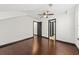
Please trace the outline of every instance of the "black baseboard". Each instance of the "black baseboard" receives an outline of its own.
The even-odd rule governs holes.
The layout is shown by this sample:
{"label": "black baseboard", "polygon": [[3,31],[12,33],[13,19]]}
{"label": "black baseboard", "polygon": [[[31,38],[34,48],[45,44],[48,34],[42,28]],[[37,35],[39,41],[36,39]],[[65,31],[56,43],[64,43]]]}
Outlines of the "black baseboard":
{"label": "black baseboard", "polygon": [[[19,41],[12,42],[7,44],[1,45],[0,48],[1,48],[14,44],[27,40],[31,39],[32,38],[34,37],[28,37],[30,38],[23,39]],[[75,44],[71,43],[58,40],[55,40],[62,43],[65,43],[70,45],[74,45],[77,46]],[[42,38],[49,39],[48,37],[42,36],[41,35]],[[79,50],[78,47],[77,49]]]}
{"label": "black baseboard", "polygon": [[[73,43],[63,41],[59,40],[56,40],[56,42],[59,42],[67,44],[72,45],[76,47],[79,53],[79,48]],[[48,39],[50,38],[43,36],[42,35],[43,38]]]}
{"label": "black baseboard", "polygon": [[0,46],[0,48],[1,48],[14,44],[27,40],[31,39],[32,38],[34,37],[30,37],[28,38],[27,38],[17,41],[6,44]]}
{"label": "black baseboard", "polygon": [[65,43],[71,45],[76,45],[73,43],[67,42],[59,40],[55,40],[62,43]]}
{"label": "black baseboard", "polygon": [[[67,42],[59,40],[55,40],[62,43],[70,44],[71,45],[76,45],[73,43]],[[42,36],[43,38],[50,39],[48,37]]]}

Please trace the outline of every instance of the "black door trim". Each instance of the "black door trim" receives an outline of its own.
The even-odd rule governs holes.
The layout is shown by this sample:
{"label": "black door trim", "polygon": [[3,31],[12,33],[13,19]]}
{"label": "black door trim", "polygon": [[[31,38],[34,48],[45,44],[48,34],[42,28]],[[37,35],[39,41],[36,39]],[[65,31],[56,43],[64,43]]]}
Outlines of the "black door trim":
{"label": "black door trim", "polygon": [[50,24],[49,26],[50,21],[55,20],[55,41],[56,39],[56,19],[57,18],[48,20],[48,37],[49,39],[50,31],[49,33],[50,29],[49,30],[50,26],[49,28]]}
{"label": "black door trim", "polygon": [[[42,26],[42,22],[34,21],[33,22],[33,37],[34,35],[34,22],[36,22],[37,23],[37,31],[41,31],[39,32],[41,33],[37,32],[38,37],[39,36],[42,36]],[[41,24],[40,24],[41,28],[38,27],[39,26],[38,23],[40,23],[41,23]],[[39,34],[41,35],[38,35]]]}

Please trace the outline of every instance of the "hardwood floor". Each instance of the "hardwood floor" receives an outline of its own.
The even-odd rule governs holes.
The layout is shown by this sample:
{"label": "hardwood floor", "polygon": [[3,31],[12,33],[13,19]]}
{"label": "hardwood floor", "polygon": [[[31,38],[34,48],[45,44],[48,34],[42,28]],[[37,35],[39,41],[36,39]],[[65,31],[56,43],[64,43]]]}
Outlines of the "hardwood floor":
{"label": "hardwood floor", "polygon": [[49,40],[45,38],[41,37],[43,38],[39,37],[35,36],[35,37],[28,40],[25,40],[21,42],[14,44],[6,46],[7,47],[0,48],[0,54],[3,55],[79,55],[79,52],[75,45],[73,45],[61,42],[57,41],[56,42],[56,46],[53,41],[54,40]]}

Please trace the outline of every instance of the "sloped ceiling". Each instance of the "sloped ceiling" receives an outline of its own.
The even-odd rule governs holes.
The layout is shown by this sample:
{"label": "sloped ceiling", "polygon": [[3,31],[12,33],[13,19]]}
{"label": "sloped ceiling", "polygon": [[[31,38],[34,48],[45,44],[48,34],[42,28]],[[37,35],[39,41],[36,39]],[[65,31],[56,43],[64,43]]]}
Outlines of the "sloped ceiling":
{"label": "sloped ceiling", "polygon": [[47,5],[45,4],[0,4],[0,11],[16,11],[29,10],[33,10],[44,7]]}
{"label": "sloped ceiling", "polygon": [[[45,10],[45,9],[48,9],[49,7],[48,4],[0,4],[0,13],[2,13],[3,12],[3,15],[7,12],[8,12],[7,15],[4,16],[10,15],[10,14],[14,16],[19,15],[19,14],[25,14],[32,17],[38,19],[39,16],[38,15],[41,12],[41,10]],[[74,8],[75,5],[74,4],[53,4],[52,9],[54,14],[59,14],[65,12],[67,10],[71,8]],[[15,12],[19,12],[19,14]],[[13,12],[13,13],[10,13]],[[13,14],[16,14],[16,15]],[[1,16],[0,17],[1,18]],[[4,12],[5,12],[5,13]],[[1,15],[1,14],[0,14]],[[5,18],[5,17],[4,18]]]}

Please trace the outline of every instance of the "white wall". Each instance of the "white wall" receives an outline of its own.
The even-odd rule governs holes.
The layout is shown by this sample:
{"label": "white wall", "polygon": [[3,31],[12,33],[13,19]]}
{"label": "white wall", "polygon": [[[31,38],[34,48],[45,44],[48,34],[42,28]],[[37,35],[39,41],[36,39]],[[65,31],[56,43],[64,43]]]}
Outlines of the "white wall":
{"label": "white wall", "polygon": [[76,5],[75,10],[75,43],[78,48],[79,48],[79,40],[77,40],[79,37],[79,5]]}
{"label": "white wall", "polygon": [[[0,17],[0,45],[6,44],[11,42],[16,41],[30,37],[34,36],[33,35],[33,20],[36,20],[32,18],[27,16],[23,16],[24,15],[26,14],[18,13],[13,14],[14,12],[9,14],[7,13],[6,15],[4,12],[4,15]],[[57,40],[66,41],[67,42],[74,43],[75,42],[74,38],[75,40],[74,33],[75,35],[75,30],[74,26],[75,28],[74,21],[75,23],[74,18],[74,11],[75,10],[71,9],[67,11],[69,12],[67,14],[65,13],[61,13],[63,14],[56,15],[56,28]],[[48,37],[48,20],[53,18],[54,17],[51,18],[51,17],[47,19],[45,18],[40,19],[42,22],[42,35],[46,37]],[[15,17],[17,16],[21,16],[23,17]],[[9,16],[8,17],[8,18],[5,17]],[[7,16],[4,16],[5,15]]]}
{"label": "white wall", "polygon": [[56,20],[57,24],[56,22],[57,26],[57,31],[56,29],[57,33],[57,40],[59,40],[71,43],[75,43],[75,16],[74,18],[75,14],[74,16],[75,11],[74,13],[74,8],[71,8],[69,9],[64,13],[60,15],[57,16],[57,22]]}
{"label": "white wall", "polygon": [[69,14],[61,14],[63,15],[58,15],[56,21],[56,34],[57,40],[66,41],[64,42],[74,43],[74,20],[72,16],[74,14],[67,15]]}
{"label": "white wall", "polygon": [[33,35],[33,18],[32,18],[25,16],[21,16],[23,17],[18,17],[14,18],[16,17],[12,18],[14,17],[11,18],[11,17],[7,19],[0,20],[0,45],[1,45],[9,43],[20,40],[34,36]]}
{"label": "white wall", "polygon": [[[74,28],[75,25],[74,20],[75,22],[74,15],[74,8],[70,8],[67,13],[63,12],[65,13],[57,14],[56,17],[56,36],[57,40],[66,41],[64,42],[74,43],[75,39],[74,41],[75,37],[74,35],[75,33],[75,26]],[[42,26],[42,35],[46,37],[48,37],[48,20],[51,18],[47,19],[42,19],[42,23],[43,21]],[[51,20],[53,18],[52,16]]]}

